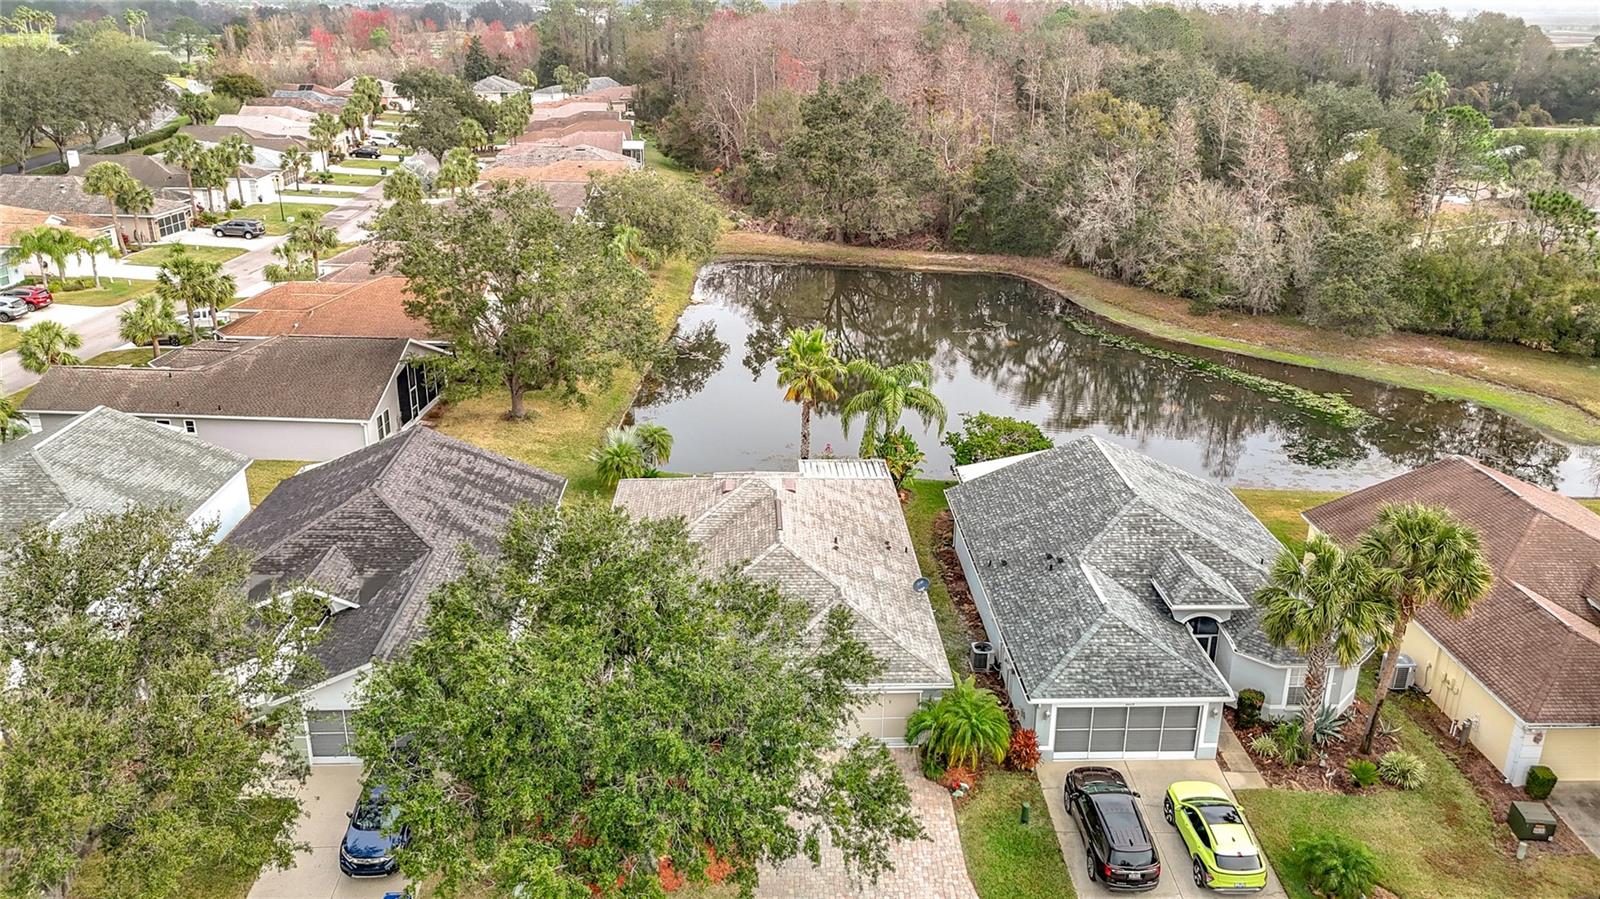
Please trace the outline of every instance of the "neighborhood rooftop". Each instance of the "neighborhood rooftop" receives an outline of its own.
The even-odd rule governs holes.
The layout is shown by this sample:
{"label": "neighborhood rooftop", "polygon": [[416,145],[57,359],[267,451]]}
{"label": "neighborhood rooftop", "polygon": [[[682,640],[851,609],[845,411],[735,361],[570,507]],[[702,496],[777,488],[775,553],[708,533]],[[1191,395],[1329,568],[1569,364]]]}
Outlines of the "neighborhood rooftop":
{"label": "neighborhood rooftop", "polygon": [[[113,213],[112,205],[106,197],[89,193],[84,189],[82,176],[70,175],[0,175],[0,205],[52,212],[73,213],[110,217]],[[188,209],[188,204],[183,200],[157,196],[149,212],[141,214],[158,216],[171,211]]]}
{"label": "neighborhood rooftop", "polygon": [[725,473],[683,478],[622,480],[618,485],[614,505],[642,518],[683,517],[691,539],[701,546],[704,568],[715,572],[737,563],[752,577],[771,580],[812,606],[814,623],[838,605],[854,613],[857,636],[887,664],[882,684],[935,687],[952,681],[946,655],[925,594],[914,589],[920,573],[896,491],[881,460],[801,460],[798,472]]}
{"label": "neighborhood rooftop", "polygon": [[229,311],[236,318],[221,328],[222,335],[232,338],[262,338],[288,334],[317,336],[368,337],[405,337],[421,341],[429,339],[430,332],[425,322],[407,315],[403,306],[408,296],[406,278],[395,276],[385,276],[359,282],[286,282],[240,303]]}
{"label": "neighborhood rooftop", "polygon": [[187,519],[250,464],[246,457],[168,428],[104,407],[89,411],[57,431],[35,434],[0,445],[0,529],[9,531],[32,525],[66,526],[90,515],[117,512],[136,505],[171,507]]}

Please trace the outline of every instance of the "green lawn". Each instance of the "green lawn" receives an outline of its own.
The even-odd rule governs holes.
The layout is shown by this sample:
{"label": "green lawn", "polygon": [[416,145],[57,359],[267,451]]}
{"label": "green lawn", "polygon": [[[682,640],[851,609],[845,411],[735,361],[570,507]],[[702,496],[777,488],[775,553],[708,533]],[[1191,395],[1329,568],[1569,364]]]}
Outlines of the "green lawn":
{"label": "green lawn", "polygon": [[83,361],[83,364],[101,366],[144,365],[152,361],[152,350],[146,346],[136,348],[106,351]]}
{"label": "green lawn", "polygon": [[654,140],[652,139],[646,142],[644,153],[644,161],[647,168],[660,172],[664,175],[677,179],[699,181],[700,177],[698,173],[668,157],[659,150]]}
{"label": "green lawn", "polygon": [[[329,180],[323,183],[353,186],[370,186],[380,183],[384,177],[376,174],[370,175],[354,174],[341,172],[331,172],[326,174]],[[319,174],[316,178],[311,179],[308,183],[316,183],[323,177]]]}
{"label": "green lawn", "polygon": [[278,483],[292,476],[310,462],[291,460],[258,460],[251,463],[246,472],[250,504],[252,508],[260,504]]}
{"label": "green lawn", "polygon": [[[1361,795],[1271,789],[1239,791],[1239,797],[1278,874],[1292,898],[1312,899],[1292,847],[1317,833],[1336,832],[1365,843],[1380,859],[1380,884],[1406,899],[1466,899],[1472,897],[1592,896],[1600,878],[1600,860],[1591,855],[1548,856],[1536,845],[1525,863],[1508,856],[1507,830],[1493,822],[1491,811],[1458,768],[1424,732],[1408,711],[1409,704],[1429,702],[1423,697],[1392,698],[1385,706],[1385,722],[1398,726],[1402,747],[1422,757],[1427,773],[1426,787],[1413,791],[1382,789]],[[1362,695],[1371,697],[1371,672],[1363,680]]]}
{"label": "green lawn", "polygon": [[185,252],[190,258],[202,261],[222,263],[249,252],[245,247],[232,247],[197,245],[161,244],[129,255],[124,261],[130,264],[152,266],[161,266],[175,253],[178,246],[183,246]]}
{"label": "green lawn", "polygon": [[108,278],[102,278],[102,287],[71,291],[58,291],[53,294],[55,302],[73,305],[102,307],[118,305],[143,294],[155,286],[153,281],[133,279],[134,280],[114,281]]}
{"label": "green lawn", "polygon": [[[170,894],[195,899],[244,899],[259,875],[259,869],[239,862],[223,861],[219,863],[201,863],[188,873]],[[70,895],[76,899],[113,899],[121,895],[106,883],[104,856],[94,854],[86,860],[79,874],[74,878]],[[284,820],[298,812],[298,805],[290,799],[261,797],[252,801],[260,806],[260,813],[252,817],[252,825],[259,827],[260,839],[268,839],[281,827]]]}
{"label": "green lawn", "polygon": [[341,166],[375,170],[386,168],[392,172],[401,165],[401,160],[396,158],[366,159],[348,158],[337,164]]}
{"label": "green lawn", "polygon": [[1249,510],[1284,544],[1294,546],[1305,538],[1308,526],[1302,516],[1303,512],[1341,496],[1342,492],[1328,491],[1254,489],[1239,488],[1232,491]]}
{"label": "green lawn", "polygon": [[[981,899],[1029,899],[1043,897],[1066,899],[1076,896],[1039,782],[1034,774],[993,769],[986,771],[972,796],[956,810],[957,823],[969,875]],[[1021,824],[1020,809],[1025,802],[1030,806],[1030,822]]]}
{"label": "green lawn", "polygon": [[[526,398],[528,417],[522,421],[508,421],[504,416],[509,407],[509,396],[504,390],[495,390],[478,397],[446,405],[437,424],[440,432],[569,478],[569,496],[587,494],[609,499],[612,490],[601,482],[587,454],[599,444],[606,428],[617,425],[627,412],[641,380],[637,371],[619,371],[610,389],[588,393],[586,405],[562,402],[551,396],[535,393]],[[652,275],[662,333],[667,334],[690,300],[696,269],[695,265],[675,259]]]}
{"label": "green lawn", "polygon": [[[308,188],[300,189],[286,189],[280,193],[284,196],[315,196],[344,199],[356,196],[356,193],[331,190],[324,190],[320,191]],[[335,207],[329,206],[330,209]]]}
{"label": "green lawn", "polygon": [[274,202],[248,206],[230,213],[230,218],[258,219],[264,222],[268,235],[279,235],[287,233],[288,227],[284,217],[295,217],[308,212],[317,213],[325,213],[336,207],[323,204],[285,203],[281,204]]}
{"label": "green lawn", "polygon": [[0,352],[6,352],[16,348],[20,340],[20,333],[17,327],[12,324],[0,324]]}
{"label": "green lawn", "polygon": [[930,581],[929,598],[949,662],[953,670],[963,670],[971,640],[964,625],[952,604],[934,558],[933,525],[935,518],[948,507],[943,491],[955,482],[950,481],[921,479],[911,482],[910,499],[904,509],[920,568]]}

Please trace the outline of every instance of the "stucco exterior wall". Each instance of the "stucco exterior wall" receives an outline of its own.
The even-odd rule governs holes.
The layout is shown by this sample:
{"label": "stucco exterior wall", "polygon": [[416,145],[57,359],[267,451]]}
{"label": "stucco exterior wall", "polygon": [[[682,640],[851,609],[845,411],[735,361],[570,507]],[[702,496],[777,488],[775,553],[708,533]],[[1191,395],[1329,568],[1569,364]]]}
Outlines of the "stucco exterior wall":
{"label": "stucco exterior wall", "polygon": [[1419,625],[1414,622],[1408,629],[1400,650],[1418,665],[1416,685],[1427,692],[1430,699],[1452,720],[1475,719],[1470,739],[1483,755],[1506,775],[1511,776],[1509,756],[1518,722],[1515,716],[1473,678],[1470,673]]}
{"label": "stucco exterior wall", "polygon": [[1545,731],[1540,763],[1551,768],[1560,781],[1600,781],[1600,727],[1582,728],[1552,728]]}
{"label": "stucco exterior wall", "polygon": [[[293,459],[311,461],[328,461],[365,446],[366,428],[359,422],[280,421],[276,420],[166,417],[150,415],[139,415],[149,421],[166,421],[181,429],[185,420],[195,421],[195,436],[215,445],[230,449],[255,459]],[[76,418],[74,414],[32,411],[29,416],[36,416],[42,431],[50,433]]]}
{"label": "stucco exterior wall", "polygon": [[218,525],[213,541],[221,541],[250,510],[246,471],[242,469],[232,478],[203,505],[188,518],[191,524],[214,522]]}

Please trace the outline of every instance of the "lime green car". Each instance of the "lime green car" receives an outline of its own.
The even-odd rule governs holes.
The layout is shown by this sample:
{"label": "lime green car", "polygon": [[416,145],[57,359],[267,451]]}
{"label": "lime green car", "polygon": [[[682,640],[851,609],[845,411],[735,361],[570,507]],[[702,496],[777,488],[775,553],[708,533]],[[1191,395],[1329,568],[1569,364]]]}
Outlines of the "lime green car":
{"label": "lime green car", "polygon": [[1222,788],[1207,782],[1182,781],[1174,783],[1168,788],[1163,805],[1164,818],[1180,832],[1190,856],[1194,881],[1198,886],[1224,892],[1254,892],[1266,888],[1267,874],[1264,859],[1254,834],[1240,809]]}

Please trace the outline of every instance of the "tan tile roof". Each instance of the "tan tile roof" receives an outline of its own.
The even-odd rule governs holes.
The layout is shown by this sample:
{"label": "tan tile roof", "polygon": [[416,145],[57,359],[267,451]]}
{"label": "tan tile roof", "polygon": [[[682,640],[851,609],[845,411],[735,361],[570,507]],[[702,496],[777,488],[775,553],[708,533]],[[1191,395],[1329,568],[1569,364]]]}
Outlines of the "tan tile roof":
{"label": "tan tile roof", "polygon": [[629,164],[605,160],[563,160],[542,165],[518,165],[509,163],[488,168],[483,174],[483,178],[488,181],[571,182],[584,182],[593,174],[607,174],[630,171],[633,167]]}
{"label": "tan tile roof", "polygon": [[83,237],[93,237],[106,231],[110,221],[102,217],[70,213],[52,213],[47,211],[0,205],[0,246],[11,246],[15,244],[14,235],[18,232],[46,225],[53,225]]}
{"label": "tan tile roof", "polygon": [[1600,612],[1591,603],[1600,603],[1600,517],[1572,500],[1461,457],[1449,457],[1313,509],[1305,515],[1312,524],[1343,542],[1352,543],[1372,522],[1381,506],[1391,503],[1414,502],[1443,507],[1477,530],[1496,578],[1490,593],[1459,621],[1427,607],[1415,619],[1514,712],[1532,724],[1600,724]]}
{"label": "tan tile roof", "polygon": [[259,338],[286,334],[337,337],[403,337],[426,341],[430,333],[425,322],[410,317],[405,313],[406,279],[398,276],[385,276],[354,283],[332,282],[291,282],[280,285],[240,304],[234,311],[247,314],[220,329],[225,336],[239,338]]}

